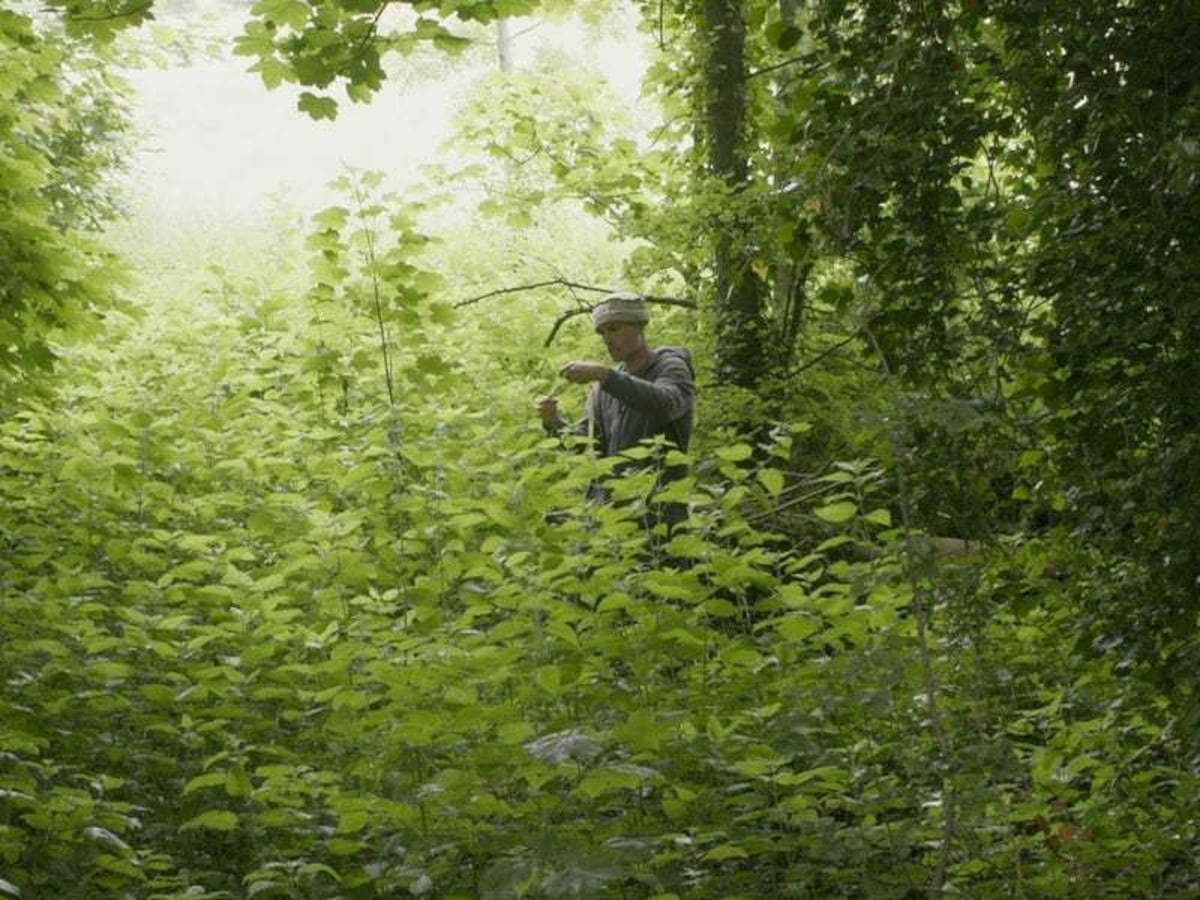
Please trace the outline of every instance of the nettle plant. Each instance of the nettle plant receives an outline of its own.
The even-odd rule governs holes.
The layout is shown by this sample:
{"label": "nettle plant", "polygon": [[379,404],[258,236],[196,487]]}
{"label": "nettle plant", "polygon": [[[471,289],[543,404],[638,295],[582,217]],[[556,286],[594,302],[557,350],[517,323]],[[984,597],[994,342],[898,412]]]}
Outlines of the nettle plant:
{"label": "nettle plant", "polygon": [[[0,894],[24,897],[904,897],[938,879],[976,896],[1053,895],[1114,883],[1146,896],[1158,885],[1177,886],[1188,832],[1178,825],[1196,786],[1156,694],[1122,678],[1112,659],[1062,656],[1067,605],[1029,603],[1053,548],[1020,544],[990,563],[935,564],[904,524],[893,476],[868,459],[796,469],[805,427],[781,428],[755,446],[732,435],[702,434],[692,457],[639,447],[629,472],[541,434],[529,403],[545,378],[490,351],[485,324],[450,322],[413,213],[364,176],[346,181],[348,203],[318,215],[307,244],[315,260],[308,291],[279,290],[224,271],[208,291],[134,320],[111,317],[107,341],[66,356],[54,405],[30,406],[0,426],[0,637]],[[673,535],[648,534],[642,524],[660,459],[689,469],[656,497],[688,504],[690,517]],[[615,502],[589,502],[589,485],[606,478]],[[1139,823],[1137,840],[1112,815],[1117,808]]]}
{"label": "nettle plant", "polygon": [[330,268],[318,270],[306,320],[286,313],[295,300],[252,289],[213,292],[207,306],[111,325],[111,342],[71,354],[54,408],[33,408],[4,425],[5,750],[3,831],[4,891],[15,896],[389,896],[543,896],[760,891],[766,883],[834,878],[828,861],[787,874],[833,831],[837,805],[858,788],[845,751],[829,741],[831,709],[814,715],[797,697],[865,648],[910,639],[879,610],[830,632],[837,611],[857,597],[876,562],[835,561],[836,545],[800,557],[745,516],[784,492],[784,476],[754,467],[750,446],[729,446],[670,490],[694,509],[689,525],[669,541],[651,541],[638,523],[652,476],[629,474],[613,487],[626,503],[589,507],[585,489],[609,464],[563,449],[515,417],[448,400],[423,358],[449,352],[454,335],[422,324],[421,292],[390,292],[409,272],[401,248],[418,244],[411,231],[363,233],[375,206],[364,199],[360,210],[322,214],[310,246]]}

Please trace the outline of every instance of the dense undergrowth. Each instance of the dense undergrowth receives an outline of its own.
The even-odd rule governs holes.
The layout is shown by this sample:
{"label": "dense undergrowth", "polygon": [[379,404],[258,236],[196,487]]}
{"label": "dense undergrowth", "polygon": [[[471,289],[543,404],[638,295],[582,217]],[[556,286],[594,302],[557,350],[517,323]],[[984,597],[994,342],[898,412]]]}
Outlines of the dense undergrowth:
{"label": "dense undergrowth", "polygon": [[[1096,566],[1075,565],[1068,539],[1009,540],[982,556],[938,560],[925,537],[901,528],[895,474],[876,461],[806,459],[806,426],[787,422],[759,447],[701,432],[688,479],[670,489],[693,508],[686,526],[668,541],[640,528],[651,476],[626,475],[611,506],[588,506],[582,498],[603,464],[562,450],[533,426],[529,399],[545,386],[536,339],[492,353],[501,324],[459,321],[431,296],[439,279],[412,264],[423,242],[401,214],[361,263],[350,262],[365,240],[338,210],[319,217],[309,247],[318,257],[312,288],[214,270],[173,295],[147,278],[148,311],[137,319],[110,315],[105,339],[66,356],[51,400],[28,402],[0,431],[0,631],[0,894],[30,898],[151,897],[922,897],[935,875],[948,893],[971,897],[1196,897],[1197,778],[1168,700],[1130,674],[1113,646],[1078,649],[1073,610]],[[392,344],[380,347],[375,287],[383,284]]]}
{"label": "dense undergrowth", "polygon": [[[788,0],[639,4],[529,0],[173,2],[166,0],[19,0],[0,11],[0,898],[35,898],[892,898],[1200,898],[1197,588],[1200,578],[1200,322],[1194,301],[1200,229],[1200,5],[1175,2],[799,3]],[[118,173],[135,158],[123,65],[197,53],[209,39],[151,23],[181,10],[190,22],[223,6],[237,21],[233,49],[316,119],[373,96],[390,76],[414,85],[499,53],[501,72],[477,81],[442,163],[403,199],[380,196],[381,176],[352,173],[303,238],[284,227],[259,245],[230,230],[216,254],[193,245],[194,229],[146,219],[121,243]],[[589,294],[623,286],[674,299],[653,321],[652,341],[693,349],[702,397],[688,477],[666,491],[691,512],[676,535],[646,534],[641,524],[663,448],[644,448],[624,476],[541,435],[532,401],[552,389],[570,410],[583,398],[555,377],[558,363],[600,352],[585,326]],[[571,10],[600,37],[642,30],[644,110],[615,95],[606,76],[627,64],[611,52],[547,53],[514,69],[506,45]],[[609,479],[613,504],[584,502],[597,478]]]}

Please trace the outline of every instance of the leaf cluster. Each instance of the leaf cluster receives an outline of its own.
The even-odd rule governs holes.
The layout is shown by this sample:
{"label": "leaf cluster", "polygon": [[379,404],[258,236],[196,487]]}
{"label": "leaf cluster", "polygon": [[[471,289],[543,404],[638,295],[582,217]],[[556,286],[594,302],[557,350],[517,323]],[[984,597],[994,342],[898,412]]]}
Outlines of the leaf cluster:
{"label": "leaf cluster", "polygon": [[[111,324],[105,343],[72,351],[54,406],[30,405],[0,431],[0,580],[4,593],[0,847],[10,892],[238,896],[898,896],[923,887],[936,859],[949,789],[960,822],[950,879],[975,897],[1009,896],[1019,884],[1045,895],[1116,885],[1133,897],[1190,879],[1196,781],[1162,696],[1122,677],[1114,648],[1096,660],[1057,652],[1071,625],[1068,606],[1046,604],[1042,568],[1059,547],[1026,545],[987,565],[913,572],[876,463],[846,460],[806,485],[789,469],[803,426],[781,431],[761,447],[734,439],[687,460],[691,471],[656,497],[688,504],[689,521],[673,535],[647,533],[642,518],[655,500],[655,474],[564,452],[529,425],[526,404],[535,373],[479,378],[468,393],[441,390],[411,361],[433,350],[487,376],[505,370],[489,346],[429,323],[420,230],[364,176],[347,182],[348,204],[314,218],[312,317],[295,316],[295,299],[226,273],[208,294]],[[928,717],[915,598],[935,603],[933,648],[951,754],[942,756]],[[395,396],[386,393],[372,284],[383,285],[383,322],[395,335]],[[785,514],[801,519],[812,538],[795,546],[770,526]],[[616,503],[597,506],[586,499],[595,479],[608,479]],[[332,403],[328,371],[352,381]],[[338,350],[332,369],[313,364],[328,347]]]}
{"label": "leaf cluster", "polygon": [[0,254],[4,277],[0,287],[0,382],[6,402],[36,386],[55,358],[54,344],[72,330],[78,335],[94,322],[96,312],[110,305],[118,271],[115,261],[91,232],[114,214],[110,178],[121,165],[126,118],[124,86],[106,71],[103,55],[67,38],[54,26],[13,11],[0,12],[0,51],[6,61],[0,79]]}

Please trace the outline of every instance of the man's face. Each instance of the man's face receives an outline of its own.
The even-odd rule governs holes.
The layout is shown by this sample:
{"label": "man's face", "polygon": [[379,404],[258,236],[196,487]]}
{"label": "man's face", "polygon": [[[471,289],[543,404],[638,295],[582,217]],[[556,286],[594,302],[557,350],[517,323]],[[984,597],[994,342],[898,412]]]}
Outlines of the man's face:
{"label": "man's face", "polygon": [[597,332],[604,342],[610,356],[615,362],[625,362],[635,353],[642,343],[642,330],[640,326],[629,323],[608,323],[598,327]]}

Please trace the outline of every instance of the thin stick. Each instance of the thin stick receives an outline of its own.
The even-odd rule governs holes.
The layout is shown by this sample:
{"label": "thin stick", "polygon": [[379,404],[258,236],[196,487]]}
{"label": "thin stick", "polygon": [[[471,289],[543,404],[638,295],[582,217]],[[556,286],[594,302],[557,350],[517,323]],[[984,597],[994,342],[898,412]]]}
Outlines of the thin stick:
{"label": "thin stick", "polygon": [[582,309],[570,310],[558,316],[553,324],[551,329],[544,342],[544,347],[549,347],[552,343],[558,332],[564,323],[573,317],[590,313],[590,309],[584,308]]}
{"label": "thin stick", "polygon": [[373,16],[367,31],[355,47],[353,52],[355,57],[361,57],[367,48],[375,38],[378,32],[378,25],[383,15],[393,0],[383,0]]}
{"label": "thin stick", "polygon": [[[747,79],[756,77],[776,71],[797,63],[805,61],[808,57],[804,54],[784,61],[755,70],[749,72],[746,76]],[[807,67],[800,73],[803,76],[814,74],[827,67],[828,63],[823,62],[818,64],[814,64]]]}
{"label": "thin stick", "polygon": [[550,280],[507,288],[498,289],[457,302],[452,306],[457,309],[472,305],[490,298],[547,287],[558,286],[601,293],[615,293],[613,290],[571,282],[559,277]]}
{"label": "thin stick", "polygon": [[[491,298],[548,287],[562,287],[572,290],[588,291],[593,293],[610,294],[619,292],[613,288],[584,284],[560,277],[534,283],[498,289],[456,302],[453,307],[457,309],[472,305]],[[696,301],[684,298],[647,295],[639,295],[648,303],[679,306],[692,309],[696,308]]]}
{"label": "thin stick", "polygon": [[778,504],[770,509],[751,514],[746,516],[747,522],[754,522],[770,518],[794,506],[808,501],[842,486],[838,484],[827,484],[812,491],[799,496],[790,498]]}
{"label": "thin stick", "polygon": [[823,351],[813,358],[787,372],[785,377],[791,378],[820,363],[847,345],[860,337],[863,327],[861,327],[849,336]]}
{"label": "thin stick", "polygon": [[364,201],[357,177],[352,182],[353,192],[357,207],[360,221],[366,241],[365,256],[369,266],[373,293],[374,310],[379,332],[381,350],[390,409],[395,410],[395,398],[393,374],[387,334],[382,309],[381,290],[372,228],[366,217],[364,206]]}

